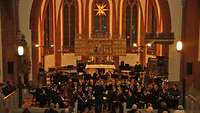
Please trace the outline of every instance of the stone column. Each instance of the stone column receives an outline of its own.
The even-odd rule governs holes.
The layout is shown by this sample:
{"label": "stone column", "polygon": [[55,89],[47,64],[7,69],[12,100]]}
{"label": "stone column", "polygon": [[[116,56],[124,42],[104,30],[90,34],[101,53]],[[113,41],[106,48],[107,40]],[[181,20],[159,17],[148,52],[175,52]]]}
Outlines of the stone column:
{"label": "stone column", "polygon": [[[1,32],[2,34],[1,29],[1,8],[0,10],[0,83],[4,82],[3,81],[3,64],[2,60],[3,62],[2,49],[2,37],[1,36],[2,36]],[[1,6],[0,5],[0,7],[1,7]]]}
{"label": "stone column", "polygon": [[170,8],[171,16],[171,20],[172,30],[170,31],[174,32],[175,36],[175,39],[174,44],[170,45],[169,48],[169,66],[168,70],[169,74],[168,76],[169,82],[179,82],[180,80],[180,75],[181,77],[180,72],[181,59],[180,52],[179,54],[176,50],[176,42],[179,40],[181,40],[182,24],[182,1],[180,0],[168,0]]}

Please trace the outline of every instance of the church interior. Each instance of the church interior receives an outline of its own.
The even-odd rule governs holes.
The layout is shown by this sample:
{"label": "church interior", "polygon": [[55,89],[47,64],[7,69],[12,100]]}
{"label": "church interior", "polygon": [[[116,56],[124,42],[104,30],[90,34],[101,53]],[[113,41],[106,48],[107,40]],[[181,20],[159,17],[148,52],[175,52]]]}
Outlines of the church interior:
{"label": "church interior", "polygon": [[[166,104],[166,108],[174,111],[181,106],[183,110],[194,112],[200,110],[200,51],[200,12],[200,0],[0,0],[0,97],[0,111],[7,113],[17,113],[18,109],[32,111],[33,107],[44,108],[60,111],[69,108],[74,110],[61,112],[64,113],[137,113],[132,111],[135,107],[143,113],[164,113],[162,107],[162,103]],[[154,111],[148,112],[148,108],[153,108]],[[158,86],[158,96],[155,91]],[[23,107],[30,103],[29,107]],[[52,96],[54,92],[56,99]],[[10,111],[8,105],[12,108]],[[170,113],[166,109],[166,113]],[[143,100],[144,97],[148,99]]]}

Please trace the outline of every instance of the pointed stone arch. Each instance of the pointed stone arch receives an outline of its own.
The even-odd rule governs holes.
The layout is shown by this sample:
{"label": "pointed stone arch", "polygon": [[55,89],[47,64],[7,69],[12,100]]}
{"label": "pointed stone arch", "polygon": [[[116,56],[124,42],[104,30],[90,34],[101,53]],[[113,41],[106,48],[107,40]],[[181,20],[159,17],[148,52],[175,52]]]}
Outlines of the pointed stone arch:
{"label": "pointed stone arch", "polygon": [[168,1],[164,0],[157,0],[158,2],[159,7],[160,5],[160,15],[162,19],[163,32],[169,32],[167,33],[171,32],[171,17],[169,5]]}
{"label": "pointed stone arch", "polygon": [[[113,1],[111,0],[107,0],[109,4],[109,33],[110,37],[112,37],[113,31],[113,26],[112,28],[113,24],[113,20],[112,22],[113,16]],[[93,17],[92,19],[92,13],[93,9],[91,8],[93,8],[93,4],[94,0],[90,0],[89,3],[89,25],[88,23],[89,27],[89,38],[91,38],[92,31],[92,27],[93,25],[92,21]]]}
{"label": "pointed stone arch", "polygon": [[34,86],[38,85],[38,71],[39,65],[38,63],[39,59],[39,55],[38,51],[39,52],[37,48],[34,47],[34,44],[38,42],[38,26],[40,13],[42,1],[40,0],[34,0],[32,4],[32,6],[30,16],[30,23],[29,25],[31,30],[32,46],[33,44],[32,49],[32,71],[33,79],[34,83],[33,84]]}

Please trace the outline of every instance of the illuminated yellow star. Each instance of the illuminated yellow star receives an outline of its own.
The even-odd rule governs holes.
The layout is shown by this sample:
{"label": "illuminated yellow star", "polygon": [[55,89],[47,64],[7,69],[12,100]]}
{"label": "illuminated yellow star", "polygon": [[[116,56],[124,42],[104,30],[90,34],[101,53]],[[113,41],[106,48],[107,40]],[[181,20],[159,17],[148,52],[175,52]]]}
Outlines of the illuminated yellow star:
{"label": "illuminated yellow star", "polygon": [[96,15],[101,16],[106,16],[105,10],[106,11],[108,11],[108,9],[105,9],[106,5],[107,4],[96,4],[96,5],[98,9],[93,9],[98,12],[96,14]]}

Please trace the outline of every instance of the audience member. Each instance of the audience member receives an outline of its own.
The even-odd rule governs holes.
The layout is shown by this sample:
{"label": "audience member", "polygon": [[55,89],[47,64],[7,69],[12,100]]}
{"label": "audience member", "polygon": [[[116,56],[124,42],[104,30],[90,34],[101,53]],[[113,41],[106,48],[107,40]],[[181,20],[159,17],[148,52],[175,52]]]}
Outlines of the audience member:
{"label": "audience member", "polygon": [[89,112],[90,113],[95,113],[95,107],[93,106],[91,106]]}
{"label": "audience member", "polygon": [[88,113],[89,112],[89,108],[87,107],[85,107],[82,113]]}
{"label": "audience member", "polygon": [[31,113],[29,109],[29,105],[25,103],[23,107],[24,107],[23,110],[23,112],[21,113]]}
{"label": "audience member", "polygon": [[177,110],[174,111],[174,113],[185,113],[185,111],[182,105],[179,105]]}
{"label": "audience member", "polygon": [[153,113],[154,109],[153,111],[153,107],[149,106],[146,110],[146,113]]}
{"label": "audience member", "polygon": [[51,103],[49,108],[44,111],[44,113],[57,113],[59,112],[54,109],[54,105],[55,104]]}
{"label": "audience member", "polygon": [[65,109],[60,112],[62,113],[70,113],[69,110],[69,108],[65,108]]}
{"label": "audience member", "polygon": [[137,113],[138,111],[137,105],[135,104],[133,104],[132,109],[132,110],[127,113]]}
{"label": "audience member", "polygon": [[157,113],[162,113],[167,112],[165,113],[170,113],[170,112],[167,107],[167,104],[165,102],[161,102],[160,104],[160,108],[159,108]]}

